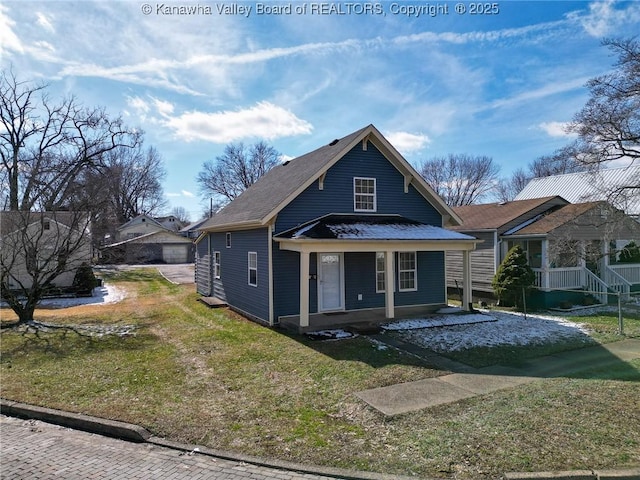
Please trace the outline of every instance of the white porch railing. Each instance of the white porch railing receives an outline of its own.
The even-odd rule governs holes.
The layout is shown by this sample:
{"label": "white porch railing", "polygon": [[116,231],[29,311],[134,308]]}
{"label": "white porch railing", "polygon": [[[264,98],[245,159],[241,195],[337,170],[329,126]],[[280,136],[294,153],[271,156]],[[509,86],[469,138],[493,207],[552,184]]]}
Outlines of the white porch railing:
{"label": "white porch railing", "polygon": [[585,267],[583,268],[584,282],[584,290],[592,293],[590,294],[597,298],[598,301],[603,304],[608,304],[608,285],[601,279],[592,272]]}
{"label": "white porch railing", "polygon": [[631,283],[629,282],[622,276],[614,270],[609,267],[605,266],[603,270],[602,278],[605,283],[609,286],[609,288],[621,295],[621,301],[629,301],[630,297]]}
{"label": "white porch railing", "polygon": [[622,300],[628,300],[630,292],[630,283],[621,275],[612,269],[604,268],[604,279],[602,279],[585,267],[569,267],[571,268],[533,269],[536,277],[535,286],[543,290],[565,290],[578,289],[590,292],[602,303],[607,303],[609,290],[621,294]]}
{"label": "white porch railing", "polygon": [[542,289],[562,289],[581,288],[584,286],[582,273],[583,267],[569,267],[567,268],[537,269],[533,269],[536,276],[535,286]]}
{"label": "white porch railing", "polygon": [[610,265],[609,268],[625,279],[628,283],[633,284],[640,284],[640,264],[618,264],[614,265]]}

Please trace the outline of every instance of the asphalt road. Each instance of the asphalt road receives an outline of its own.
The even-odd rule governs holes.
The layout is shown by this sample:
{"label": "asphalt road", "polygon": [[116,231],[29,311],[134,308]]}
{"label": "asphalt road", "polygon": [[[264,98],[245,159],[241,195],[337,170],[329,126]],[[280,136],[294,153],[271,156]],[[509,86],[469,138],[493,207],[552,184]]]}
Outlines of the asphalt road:
{"label": "asphalt road", "polygon": [[193,284],[195,281],[195,267],[193,263],[189,264],[171,264],[155,265],[159,272],[168,280],[173,283],[180,284]]}

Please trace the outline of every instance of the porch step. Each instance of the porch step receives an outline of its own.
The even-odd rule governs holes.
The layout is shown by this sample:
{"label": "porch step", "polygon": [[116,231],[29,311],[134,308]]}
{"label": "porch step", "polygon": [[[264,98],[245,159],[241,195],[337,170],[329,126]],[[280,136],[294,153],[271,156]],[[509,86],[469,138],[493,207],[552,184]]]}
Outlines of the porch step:
{"label": "porch step", "polygon": [[228,304],[224,301],[216,297],[199,297],[198,300],[199,301],[207,305],[212,308],[215,308],[226,307]]}

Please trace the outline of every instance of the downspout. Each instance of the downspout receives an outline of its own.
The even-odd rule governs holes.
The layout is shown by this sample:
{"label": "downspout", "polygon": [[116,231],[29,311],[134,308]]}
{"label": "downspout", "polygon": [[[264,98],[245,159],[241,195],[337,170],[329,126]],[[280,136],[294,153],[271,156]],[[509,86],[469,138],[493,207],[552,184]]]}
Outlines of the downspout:
{"label": "downspout", "polygon": [[268,321],[270,326],[274,326],[274,308],[273,285],[273,222],[269,222],[268,227],[268,292],[269,310],[269,314]]}

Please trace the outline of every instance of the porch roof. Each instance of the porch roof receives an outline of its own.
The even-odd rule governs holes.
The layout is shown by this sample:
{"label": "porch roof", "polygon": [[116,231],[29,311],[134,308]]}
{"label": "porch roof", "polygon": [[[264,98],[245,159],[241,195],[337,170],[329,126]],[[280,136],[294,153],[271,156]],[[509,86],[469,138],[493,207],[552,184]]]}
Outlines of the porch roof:
{"label": "porch roof", "polygon": [[276,235],[274,239],[309,240],[343,240],[366,241],[398,240],[415,241],[458,241],[479,242],[475,237],[439,227],[418,222],[399,215],[365,215],[329,214]]}

